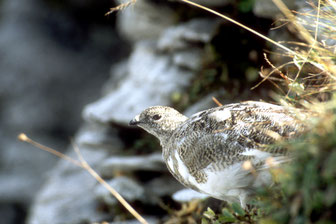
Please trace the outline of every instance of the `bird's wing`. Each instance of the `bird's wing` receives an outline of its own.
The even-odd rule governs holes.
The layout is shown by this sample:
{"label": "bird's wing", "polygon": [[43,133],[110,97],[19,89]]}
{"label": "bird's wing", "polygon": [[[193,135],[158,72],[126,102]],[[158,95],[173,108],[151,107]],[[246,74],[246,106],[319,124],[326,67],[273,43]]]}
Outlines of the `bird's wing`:
{"label": "bird's wing", "polygon": [[213,169],[222,169],[235,163],[249,160],[257,165],[268,157],[273,156],[284,158],[285,150],[280,148],[274,148],[270,151],[266,151],[269,145],[274,143],[278,138],[289,138],[298,134],[303,128],[301,124],[296,120],[295,115],[282,107],[266,103],[258,102],[244,102],[246,103],[232,104],[203,111],[192,116],[177,129],[172,136],[169,146],[172,150],[177,150],[183,162],[190,168],[189,172],[196,172],[214,164]]}

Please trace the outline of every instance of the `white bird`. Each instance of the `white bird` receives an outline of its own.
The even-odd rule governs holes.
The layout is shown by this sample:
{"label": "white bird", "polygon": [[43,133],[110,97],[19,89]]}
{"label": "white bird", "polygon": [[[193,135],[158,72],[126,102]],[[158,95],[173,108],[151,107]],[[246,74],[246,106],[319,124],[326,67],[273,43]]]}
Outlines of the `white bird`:
{"label": "white bird", "polygon": [[295,112],[281,106],[260,102],[246,101],[248,102],[236,103],[201,111],[188,118],[171,107],[161,106],[149,107],[130,121],[130,125],[137,125],[158,138],[162,147],[164,160],[169,170],[177,180],[187,187],[218,199],[230,202],[240,202],[241,206],[245,208],[246,204],[253,194],[255,189],[263,185],[271,185],[272,179],[268,167],[288,160],[285,148],[267,147],[279,139],[286,139],[295,137],[304,131],[305,127],[301,121],[297,119]]}

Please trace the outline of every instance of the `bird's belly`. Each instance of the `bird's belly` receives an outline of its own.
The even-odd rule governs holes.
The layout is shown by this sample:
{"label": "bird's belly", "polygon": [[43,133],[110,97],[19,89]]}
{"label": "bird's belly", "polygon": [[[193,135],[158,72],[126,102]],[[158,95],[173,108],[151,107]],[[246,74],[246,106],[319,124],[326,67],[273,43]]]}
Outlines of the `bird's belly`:
{"label": "bird's belly", "polygon": [[198,184],[198,188],[202,191],[216,198],[228,201],[232,201],[238,199],[240,194],[244,193],[241,191],[248,185],[250,181],[248,176],[243,177],[239,170],[241,170],[241,164],[237,164],[226,168],[220,171],[213,171],[205,170],[207,177],[207,181],[204,183]]}
{"label": "bird's belly", "polygon": [[238,190],[241,185],[237,179],[238,170],[242,168],[237,166],[232,166],[220,171],[215,172],[205,169],[204,171],[207,177],[206,182],[204,183],[200,183],[196,181],[195,177],[191,175],[188,169],[182,161],[177,151],[173,155],[169,156],[166,163],[170,171],[174,176],[177,180],[186,186],[193,189],[219,199],[233,201],[229,199],[232,197],[236,198],[239,194]]}
{"label": "bird's belly", "polygon": [[173,155],[170,155],[166,161],[167,166],[176,179],[186,186],[195,190],[209,195],[215,198],[231,202],[238,202],[248,197],[255,188],[263,184],[269,184],[272,182],[270,173],[266,170],[261,172],[256,176],[253,175],[242,167],[242,162],[238,163],[216,171],[210,167],[208,167],[202,170],[206,175],[206,181],[201,183],[197,182],[195,178],[190,173],[188,169],[182,161],[177,151],[175,151]]}
{"label": "bird's belly", "polygon": [[248,171],[244,170],[242,167],[242,163],[238,163],[224,169],[220,171],[212,171],[204,169],[207,175],[207,182],[205,183],[198,184],[198,188],[203,192],[210,195],[215,198],[233,202],[234,201],[242,201],[242,198],[245,199],[258,187],[262,185],[268,185],[272,183],[271,173],[267,170],[262,171],[257,174],[253,175]]}

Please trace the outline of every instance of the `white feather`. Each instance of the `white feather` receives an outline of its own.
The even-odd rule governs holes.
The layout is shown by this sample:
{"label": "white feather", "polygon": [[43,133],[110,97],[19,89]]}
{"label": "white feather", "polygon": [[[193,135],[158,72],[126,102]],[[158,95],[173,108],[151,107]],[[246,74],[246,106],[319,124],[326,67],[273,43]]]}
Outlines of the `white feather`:
{"label": "white feather", "polygon": [[271,155],[270,153],[255,149],[247,149],[247,151],[243,152],[242,155],[248,156],[252,156],[256,158],[258,160],[264,160],[272,156]]}
{"label": "white feather", "polygon": [[245,175],[248,173],[242,169],[242,163],[237,163],[228,167],[223,170],[214,172],[215,171],[210,171],[210,167],[204,170],[208,178],[206,183],[197,184],[197,186],[201,191],[210,195],[213,197],[224,200],[232,202],[237,201],[241,195],[244,199],[246,195],[244,192],[246,187],[250,185],[254,177],[250,175]]}
{"label": "white feather", "polygon": [[169,170],[174,171],[173,161],[170,155],[167,160],[167,166],[171,169]]}
{"label": "white feather", "polygon": [[218,110],[216,111],[215,111],[208,115],[209,117],[214,119],[218,122],[224,121],[225,120],[231,117],[231,112],[228,110]]}
{"label": "white feather", "polygon": [[194,177],[190,174],[187,168],[182,161],[179,155],[177,150],[175,150],[175,157],[177,161],[178,166],[178,170],[180,174],[183,178],[189,182],[194,185],[196,185],[198,184]]}

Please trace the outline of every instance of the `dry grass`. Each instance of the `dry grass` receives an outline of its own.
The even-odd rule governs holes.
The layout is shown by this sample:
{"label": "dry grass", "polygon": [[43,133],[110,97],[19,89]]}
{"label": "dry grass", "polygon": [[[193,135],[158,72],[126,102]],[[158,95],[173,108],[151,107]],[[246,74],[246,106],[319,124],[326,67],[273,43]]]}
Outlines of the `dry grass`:
{"label": "dry grass", "polygon": [[114,12],[118,11],[123,10],[136,3],[137,0],[130,0],[130,1],[123,3],[115,7],[111,8],[110,9],[106,14],[105,12],[105,16],[107,16]]}
{"label": "dry grass", "polygon": [[22,133],[18,135],[18,139],[21,141],[31,144],[40,149],[48,152],[61,158],[66,160],[79,167],[84,169],[92,176],[102,185],[121,203],[139,222],[143,224],[148,224],[148,223],[130,204],[113,188],[95,171],[92,168],[85,160],[82,155],[77,145],[73,144],[74,149],[79,159],[80,160],[76,160],[64,154],[59,152],[56,150],[49,147],[43,145],[29,138],[26,134]]}

